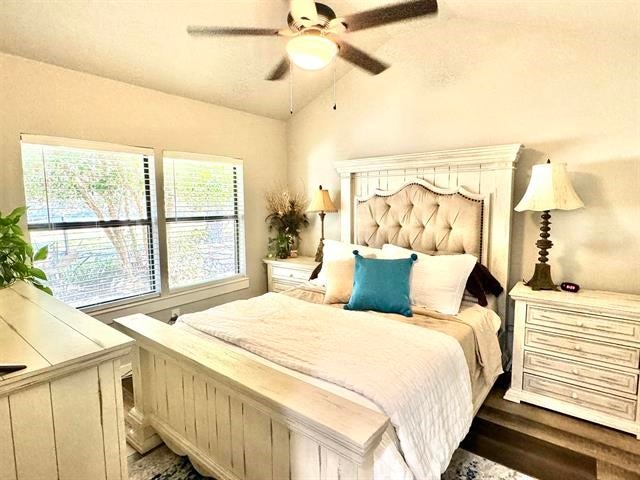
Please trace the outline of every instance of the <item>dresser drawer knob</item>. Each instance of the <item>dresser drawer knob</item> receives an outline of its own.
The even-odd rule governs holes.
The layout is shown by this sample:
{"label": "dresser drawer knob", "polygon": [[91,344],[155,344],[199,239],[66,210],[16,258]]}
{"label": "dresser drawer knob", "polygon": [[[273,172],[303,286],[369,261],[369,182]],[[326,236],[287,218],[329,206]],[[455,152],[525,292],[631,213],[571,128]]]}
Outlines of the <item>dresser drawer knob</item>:
{"label": "dresser drawer knob", "polygon": [[581,321],[577,321],[576,325],[579,327],[583,327],[584,325],[585,324]]}
{"label": "dresser drawer knob", "polygon": [[290,272],[289,277],[293,277],[293,273],[291,273]]}
{"label": "dresser drawer knob", "polygon": [[576,368],[572,368],[571,372],[576,375],[580,374],[579,373],[578,369]]}
{"label": "dresser drawer knob", "polygon": [[582,349],[583,348],[579,345],[575,345],[574,348],[575,351],[581,351]]}
{"label": "dresser drawer knob", "polygon": [[578,398],[578,394],[576,392],[572,392],[571,394],[571,398],[573,399],[577,399]]}

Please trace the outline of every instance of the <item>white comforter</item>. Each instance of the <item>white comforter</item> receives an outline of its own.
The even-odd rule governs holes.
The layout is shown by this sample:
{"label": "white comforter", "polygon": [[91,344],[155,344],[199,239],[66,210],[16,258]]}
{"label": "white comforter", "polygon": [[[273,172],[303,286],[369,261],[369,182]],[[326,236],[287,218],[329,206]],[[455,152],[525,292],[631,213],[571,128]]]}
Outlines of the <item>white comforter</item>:
{"label": "white comforter", "polygon": [[472,419],[472,401],[469,374],[463,352],[457,341],[447,335],[365,312],[352,312],[314,304],[282,295],[270,293],[260,297],[229,303],[201,312],[181,316],[179,321],[192,328],[231,343],[280,365],[333,383],[363,395],[380,407],[394,425],[404,458],[416,479],[438,479],[447,466],[455,449],[468,430]]}

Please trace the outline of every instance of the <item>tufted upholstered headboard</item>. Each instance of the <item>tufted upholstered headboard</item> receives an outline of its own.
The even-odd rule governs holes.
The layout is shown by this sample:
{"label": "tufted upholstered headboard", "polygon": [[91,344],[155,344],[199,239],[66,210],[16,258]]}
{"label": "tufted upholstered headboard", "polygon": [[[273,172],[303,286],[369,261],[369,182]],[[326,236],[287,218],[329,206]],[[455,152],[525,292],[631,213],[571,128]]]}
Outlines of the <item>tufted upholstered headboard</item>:
{"label": "tufted upholstered headboard", "polygon": [[475,194],[463,188],[446,189],[438,188],[423,180],[416,178],[391,191],[376,190],[372,195],[356,198],[356,243],[380,248],[385,242],[429,254],[445,253],[470,253],[483,261],[483,235],[485,211],[489,201],[488,195]]}
{"label": "tufted upholstered headboard", "polygon": [[[459,253],[463,251],[476,254],[506,289],[510,288],[509,276],[513,181],[513,172],[523,145],[510,144],[338,161],[335,165],[340,177],[340,216],[342,241],[378,246],[385,243],[391,243],[421,251],[443,253]],[[504,322],[507,317],[507,295],[503,294],[498,300],[498,311]]]}

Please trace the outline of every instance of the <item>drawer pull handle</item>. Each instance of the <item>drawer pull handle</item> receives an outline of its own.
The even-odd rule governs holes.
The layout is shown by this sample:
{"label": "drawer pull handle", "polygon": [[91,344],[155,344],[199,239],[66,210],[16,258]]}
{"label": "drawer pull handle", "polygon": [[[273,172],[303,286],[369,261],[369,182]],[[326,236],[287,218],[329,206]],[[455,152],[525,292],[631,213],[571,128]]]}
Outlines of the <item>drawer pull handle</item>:
{"label": "drawer pull handle", "polygon": [[581,321],[577,321],[576,324],[579,327],[583,327],[584,325],[585,324]]}
{"label": "drawer pull handle", "polygon": [[290,272],[289,277],[293,277],[293,273],[291,273]]}
{"label": "drawer pull handle", "polygon": [[572,392],[571,394],[571,398],[574,399],[578,399],[578,394],[576,392]]}
{"label": "drawer pull handle", "polygon": [[579,370],[576,368],[572,368],[571,373],[575,375],[578,375],[579,374]]}
{"label": "drawer pull handle", "polygon": [[575,345],[574,348],[575,351],[582,351],[582,347],[579,345]]}

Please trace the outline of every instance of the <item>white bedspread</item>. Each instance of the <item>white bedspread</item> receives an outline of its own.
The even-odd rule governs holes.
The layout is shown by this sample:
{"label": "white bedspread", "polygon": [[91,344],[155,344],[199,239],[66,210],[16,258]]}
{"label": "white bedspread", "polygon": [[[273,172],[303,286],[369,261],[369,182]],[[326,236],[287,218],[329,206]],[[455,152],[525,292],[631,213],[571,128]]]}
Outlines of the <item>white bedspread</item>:
{"label": "white bedspread", "polygon": [[457,341],[445,334],[364,312],[352,312],[310,303],[283,295],[270,293],[260,297],[228,303],[205,311],[181,316],[179,321],[192,328],[231,343],[280,365],[333,383],[363,395],[379,406],[390,419],[396,431],[405,460],[416,479],[438,479],[447,466],[455,449],[468,430],[472,419],[472,404],[469,374],[463,352]]}

